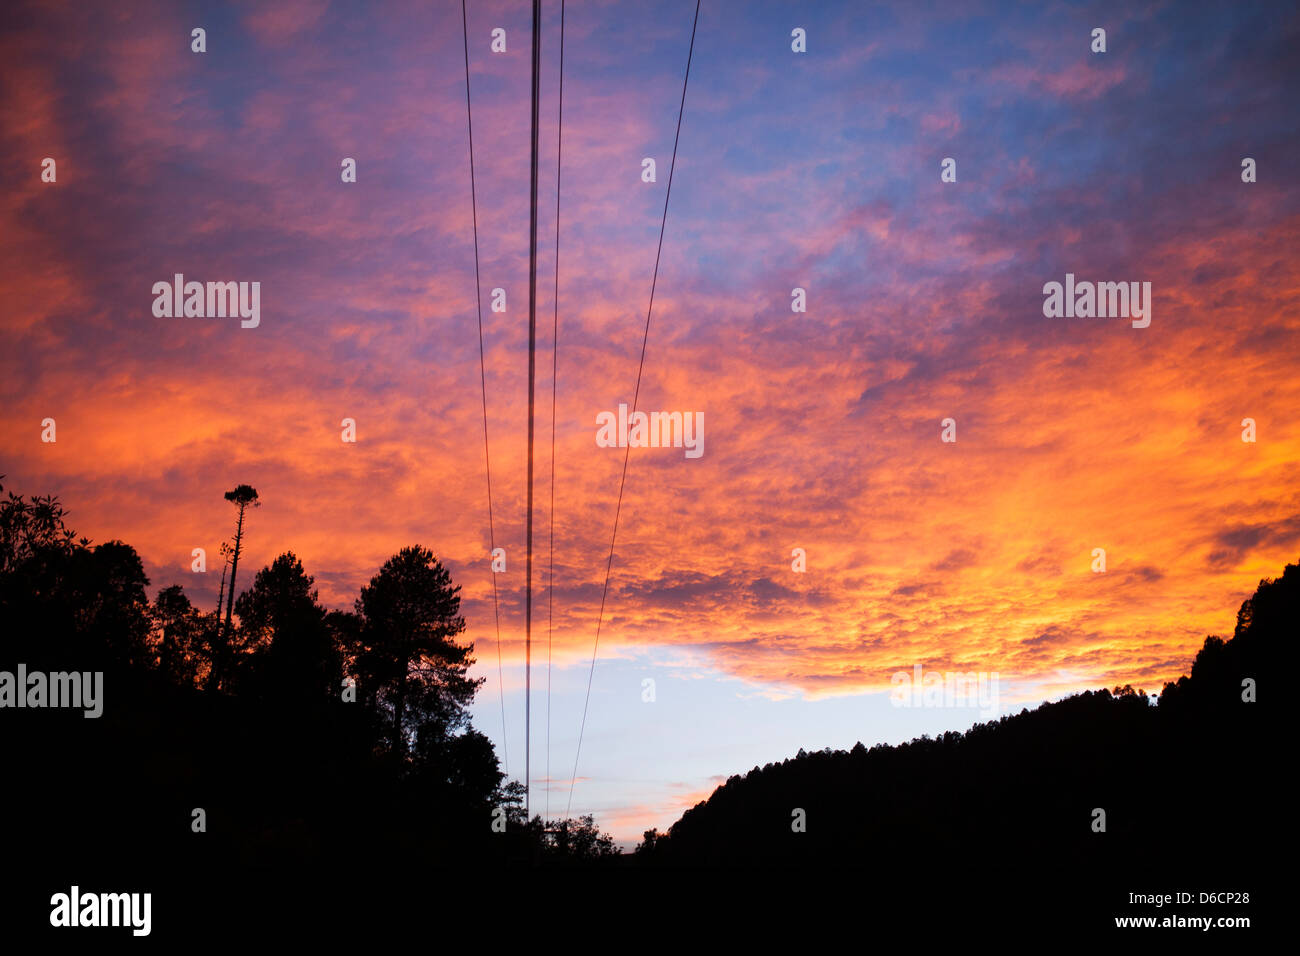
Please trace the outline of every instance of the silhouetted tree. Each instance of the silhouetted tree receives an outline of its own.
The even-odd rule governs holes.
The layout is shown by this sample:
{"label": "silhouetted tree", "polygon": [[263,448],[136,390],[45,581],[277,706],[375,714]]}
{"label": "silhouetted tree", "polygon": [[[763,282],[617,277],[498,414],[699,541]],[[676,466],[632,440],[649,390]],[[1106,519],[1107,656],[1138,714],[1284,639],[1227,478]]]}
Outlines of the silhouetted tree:
{"label": "silhouetted tree", "polygon": [[371,688],[372,699],[388,713],[390,750],[399,757],[405,757],[418,732],[443,738],[468,723],[467,707],[484,679],[468,679],[473,644],[457,645],[454,640],[466,627],[459,613],[460,587],[452,584],[449,573],[431,551],[415,546],[403,549],[387,561],[378,574],[361,591],[355,609],[362,621],[362,650],[356,663],[361,680]]}
{"label": "silhouetted tree", "polygon": [[[357,661],[363,650],[363,619],[353,611],[328,611],[325,617],[325,623],[331,634],[333,642],[339,654],[342,671],[354,679],[358,678]],[[365,698],[365,688],[358,687],[359,700],[370,700],[373,711],[373,698]]]}
{"label": "silhouetted tree", "polygon": [[550,846],[555,856],[574,861],[593,861],[617,855],[618,851],[611,836],[599,830],[590,814],[574,819],[563,819],[552,822],[549,828]]}
{"label": "silhouetted tree", "polygon": [[525,827],[528,823],[524,808],[526,788],[521,781],[509,781],[501,786],[495,800],[495,805],[503,808],[506,812],[507,822],[512,826],[520,828]]}
{"label": "silhouetted tree", "polygon": [[649,855],[653,853],[657,842],[660,836],[656,827],[643,832],[643,840],[634,849],[634,854],[639,855]]}
{"label": "silhouetted tree", "polygon": [[[55,496],[34,496],[29,503],[24,496],[9,492],[5,500],[0,503],[0,574],[11,571],[19,564],[41,551],[54,550],[68,554],[75,545],[75,534],[64,526],[65,510]],[[0,484],[0,494],[5,488]]]}
{"label": "silhouetted tree", "polygon": [[333,695],[341,680],[342,664],[331,630],[325,624],[326,612],[318,603],[318,592],[312,588],[313,578],[306,574],[301,562],[292,552],[286,552],[256,574],[252,587],[237,598],[244,643],[260,653],[259,669],[267,691],[286,696],[296,702],[306,699],[322,700]]}
{"label": "silhouetted tree", "polygon": [[85,626],[106,639],[112,654],[123,663],[130,665],[144,664],[152,659],[147,650],[150,628],[149,604],[145,589],[149,582],[138,554],[131,546],[119,541],[110,541],[93,548],[90,553],[91,568],[86,569],[94,593],[83,593],[84,604],[90,616]]}
{"label": "silhouetted tree", "polygon": [[225,591],[226,581],[230,566],[230,547],[229,542],[223,541],[220,546],[220,552],[223,557],[223,567],[222,576],[219,589],[219,596],[216,612],[219,618],[224,608]]}
{"label": "silhouetted tree", "polygon": [[242,484],[224,494],[225,499],[235,504],[238,509],[237,527],[232,547],[229,592],[225,621],[225,626],[228,632],[231,622],[231,617],[236,591],[236,577],[238,561],[242,551],[242,540],[244,516],[247,506],[259,507],[258,495],[255,489],[248,485]]}
{"label": "silhouetted tree", "polygon": [[173,585],[159,590],[153,605],[153,617],[157,632],[155,651],[157,666],[166,679],[178,685],[192,686],[196,684],[206,654],[202,637],[203,618],[196,610],[180,585]]}

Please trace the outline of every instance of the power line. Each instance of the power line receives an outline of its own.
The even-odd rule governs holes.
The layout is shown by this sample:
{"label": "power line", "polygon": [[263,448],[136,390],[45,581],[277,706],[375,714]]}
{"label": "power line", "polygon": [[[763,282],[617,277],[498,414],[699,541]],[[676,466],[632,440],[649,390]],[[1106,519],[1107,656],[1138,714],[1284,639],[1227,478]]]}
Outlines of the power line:
{"label": "power line", "polygon": [[[477,306],[485,454],[489,516],[490,548],[495,553],[495,546],[488,435],[484,346],[481,301],[481,288],[477,226],[476,195],[473,149],[472,119],[466,9],[465,0],[462,0],[462,16],[465,64],[467,116],[471,181],[471,190]],[[501,705],[503,762],[508,777],[508,757],[501,648],[499,603],[495,571],[491,571],[496,628],[498,665],[498,686]]]}
{"label": "power line", "polygon": [[536,320],[538,156],[539,130],[541,0],[533,0],[532,58],[531,150],[529,306],[529,403],[527,469],[526,570],[526,747],[525,818],[530,820],[531,676],[532,560],[533,532],[533,489]]}
{"label": "power line", "polygon": [[560,49],[557,137],[555,283],[554,287],[552,397],[551,420],[551,456],[549,534],[547,657],[546,803],[546,816],[549,821],[549,796],[551,785],[550,757],[552,642],[554,584],[555,447],[556,429],[556,401],[558,358],[558,306],[559,288],[561,179],[565,16],[565,0],[561,1]]}
{"label": "power line", "polygon": [[[666,192],[640,358],[632,407],[632,415],[636,412],[644,364],[666,223],[687,87],[701,0],[697,0],[684,79],[669,176]],[[573,772],[570,784],[566,818],[570,813],[589,701],[603,615],[608,591],[618,525],[631,448],[630,442],[625,452],[605,577],[588,682]]]}

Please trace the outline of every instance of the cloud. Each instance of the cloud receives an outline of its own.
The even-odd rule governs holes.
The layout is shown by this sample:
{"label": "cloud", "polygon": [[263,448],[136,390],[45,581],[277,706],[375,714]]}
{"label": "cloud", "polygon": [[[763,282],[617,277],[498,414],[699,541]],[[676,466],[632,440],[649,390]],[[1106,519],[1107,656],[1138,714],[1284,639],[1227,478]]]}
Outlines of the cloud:
{"label": "cloud", "polygon": [[[558,309],[554,294],[554,168],[543,167],[539,275],[534,610],[552,607],[556,656],[589,656],[609,569],[600,654],[646,645],[693,656],[774,696],[877,689],[910,664],[1012,673],[1024,694],[1175,678],[1259,580],[1297,557],[1300,383],[1300,198],[1293,108],[1295,18],[1267,5],[1222,16],[1203,6],[1134,8],[1112,30],[1108,60],[1086,54],[1087,24],[1069,10],[967,3],[940,22],[928,8],[818,8],[807,61],[792,62],[780,8],[706,7],[687,103],[638,406],[705,412],[707,453],[694,461],[671,449],[634,449],[620,507],[621,453],[595,446],[594,415],[634,396],[689,26],[656,7],[590,5],[572,13],[566,70]],[[182,582],[201,604],[215,603],[215,584],[186,570],[193,546],[215,555],[234,518],[220,494],[241,481],[262,493],[247,539],[250,572],[292,548],[332,607],[346,607],[389,555],[415,541],[434,548],[453,571],[480,655],[496,641],[489,548],[505,547],[509,571],[497,576],[506,662],[523,659],[527,406],[528,57],[488,54],[484,25],[501,22],[520,51],[527,11],[504,3],[470,12],[481,293],[506,289],[507,312],[484,311],[481,373],[459,10],[402,2],[375,14],[338,5],[246,6],[213,22],[206,56],[189,52],[189,24],[163,4],[131,3],[85,9],[23,5],[2,37],[0,279],[6,348],[0,356],[0,447],[8,489],[61,495],[79,532],[137,546],[156,586]],[[262,327],[218,319],[154,319],[150,286],[175,274],[262,282]],[[1044,319],[1041,287],[1064,276],[1153,282],[1154,322]],[[558,326],[553,529],[550,502],[551,322]],[[1260,160],[1260,182],[1241,184],[1237,165],[1247,149]],[[489,532],[482,384],[485,380],[493,508]],[[39,161],[58,157],[59,183],[39,183]],[[643,156],[659,159],[659,182],[639,181]],[[958,183],[938,181],[943,156],[958,159]],[[358,159],[358,183],[339,182],[342,157]],[[58,443],[38,441],[44,417],[58,419]],[[808,313],[789,312],[793,287],[808,290]],[[1239,440],[1243,416],[1260,423],[1258,443]],[[339,440],[343,417],[357,420],[357,444]],[[1095,547],[1106,548],[1110,571],[1091,573]],[[792,548],[806,549],[808,572],[791,571]],[[957,443],[938,439],[946,417],[957,420]]]}

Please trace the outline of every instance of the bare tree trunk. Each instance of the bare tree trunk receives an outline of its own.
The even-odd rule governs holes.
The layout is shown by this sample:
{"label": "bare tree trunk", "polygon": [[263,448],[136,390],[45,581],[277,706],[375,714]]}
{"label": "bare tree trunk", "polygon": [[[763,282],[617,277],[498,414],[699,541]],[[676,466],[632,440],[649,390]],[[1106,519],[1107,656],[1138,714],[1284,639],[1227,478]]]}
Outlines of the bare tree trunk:
{"label": "bare tree trunk", "polygon": [[223,565],[223,574],[219,591],[219,596],[217,612],[219,617],[222,610],[225,594],[225,585],[227,573],[230,565],[229,555],[227,553]]}
{"label": "bare tree trunk", "polygon": [[244,516],[245,505],[240,503],[237,529],[231,563],[230,583],[225,621],[225,629],[228,634],[230,628],[234,597],[237,566],[241,550],[242,534],[242,524]]}

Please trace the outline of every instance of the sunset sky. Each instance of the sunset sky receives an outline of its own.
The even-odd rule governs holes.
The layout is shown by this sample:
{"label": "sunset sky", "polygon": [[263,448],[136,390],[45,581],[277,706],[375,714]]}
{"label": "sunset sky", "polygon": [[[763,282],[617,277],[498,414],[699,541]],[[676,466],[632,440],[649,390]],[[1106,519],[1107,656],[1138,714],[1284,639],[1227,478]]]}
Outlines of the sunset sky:
{"label": "sunset sky", "polygon": [[[972,725],[978,708],[893,708],[889,680],[899,670],[998,672],[1001,714],[1079,690],[1128,683],[1153,691],[1185,671],[1207,633],[1230,634],[1239,602],[1300,555],[1300,189],[1300,17],[1293,3],[808,3],[702,0],[639,407],[704,413],[704,455],[693,460],[676,448],[633,450],[573,803],[626,844],[670,822],[729,775],[806,750],[897,741]],[[286,549],[300,556],[328,607],[346,608],[389,555],[414,542],[434,549],[460,584],[483,685],[473,715],[518,779],[524,770],[524,544],[527,411],[530,3],[468,3],[494,523],[509,564],[501,588],[503,687],[492,609],[460,3],[123,3],[8,4],[0,19],[0,465],[6,490],[60,495],[79,534],[134,545],[155,588],[180,582],[200,607],[214,607],[234,511],[221,495],[240,482],[258,488],[239,584]],[[533,660],[533,811],[566,809],[624,451],[596,446],[596,416],[632,399],[695,3],[569,2],[566,15],[553,594],[547,589],[559,0],[544,2]],[[237,318],[154,318],[152,286],[178,272],[193,280],[261,282],[261,326],[244,330]],[[1150,281],[1153,319],[1044,317],[1044,282]],[[553,599],[549,796],[546,766],[548,602]],[[190,572],[192,548],[208,549],[208,573]],[[357,159],[358,182],[340,182],[342,158]],[[507,312],[487,311],[494,287],[506,289]],[[207,53],[190,52],[192,28],[207,30]],[[656,158],[658,182],[641,182],[642,158]],[[507,53],[489,52],[494,27],[506,29]],[[943,158],[956,159],[957,183],[939,181]],[[1089,52],[1093,28],[1106,29],[1107,52]],[[807,289],[807,313],[791,312],[793,288]],[[807,30],[807,53],[791,52],[793,28]],[[1258,182],[1242,183],[1242,158],[1256,160]],[[791,571],[791,549],[806,549],[807,572]],[[41,182],[43,158],[57,160],[57,182]],[[57,442],[40,441],[44,418],[57,420]],[[357,443],[340,441],[346,417],[357,420]],[[1243,418],[1255,419],[1258,441],[1242,442]],[[1093,573],[1093,548],[1105,548],[1107,572]],[[958,441],[939,440],[950,416]]]}

